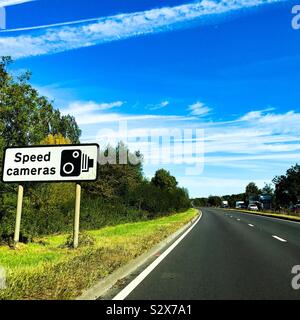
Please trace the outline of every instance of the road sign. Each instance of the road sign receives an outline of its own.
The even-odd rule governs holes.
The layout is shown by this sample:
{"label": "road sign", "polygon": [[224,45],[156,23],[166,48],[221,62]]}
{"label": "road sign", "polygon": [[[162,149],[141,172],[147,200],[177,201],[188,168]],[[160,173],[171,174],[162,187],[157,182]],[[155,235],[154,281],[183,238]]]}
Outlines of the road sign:
{"label": "road sign", "polygon": [[97,163],[99,146],[96,144],[85,144],[81,145],[67,145],[45,146],[15,147],[5,149],[3,172],[2,177],[2,181],[6,183],[39,182],[64,182],[95,181],[97,178]]}

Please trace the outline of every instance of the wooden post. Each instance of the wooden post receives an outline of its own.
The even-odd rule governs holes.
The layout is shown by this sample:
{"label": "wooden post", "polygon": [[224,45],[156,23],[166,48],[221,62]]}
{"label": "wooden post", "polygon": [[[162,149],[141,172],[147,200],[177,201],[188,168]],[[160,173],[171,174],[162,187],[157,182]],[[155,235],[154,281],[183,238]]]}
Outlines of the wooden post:
{"label": "wooden post", "polygon": [[76,191],[75,208],[74,227],[73,241],[73,245],[74,249],[78,248],[79,242],[79,234],[80,216],[80,212],[81,194],[81,186],[80,184],[76,184]]}
{"label": "wooden post", "polygon": [[17,205],[16,222],[15,227],[14,242],[16,245],[19,241],[20,237],[20,227],[21,223],[22,207],[23,199],[24,187],[21,185],[19,185],[18,188],[18,194]]}

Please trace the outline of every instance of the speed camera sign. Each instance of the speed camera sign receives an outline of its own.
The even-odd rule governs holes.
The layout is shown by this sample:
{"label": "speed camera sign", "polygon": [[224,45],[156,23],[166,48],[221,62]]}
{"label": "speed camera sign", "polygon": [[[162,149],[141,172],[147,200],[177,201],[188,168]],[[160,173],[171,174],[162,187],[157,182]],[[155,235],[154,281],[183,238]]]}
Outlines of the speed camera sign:
{"label": "speed camera sign", "polygon": [[41,146],[8,148],[5,150],[3,172],[2,177],[2,181],[6,183],[37,182],[60,182],[83,181],[95,181],[97,178],[97,168],[98,152],[99,146],[96,144],[86,144],[82,145]]}

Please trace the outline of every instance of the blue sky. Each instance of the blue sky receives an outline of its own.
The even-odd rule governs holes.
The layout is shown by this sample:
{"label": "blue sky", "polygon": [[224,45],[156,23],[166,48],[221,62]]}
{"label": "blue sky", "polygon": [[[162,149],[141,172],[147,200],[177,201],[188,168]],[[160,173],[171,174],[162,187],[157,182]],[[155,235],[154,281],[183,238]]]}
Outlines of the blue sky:
{"label": "blue sky", "polygon": [[[149,160],[145,165],[145,174],[151,178],[157,168],[164,167],[174,173],[181,185],[189,189],[191,196],[202,196],[242,192],[248,182],[255,181],[261,187],[276,175],[283,174],[287,168],[299,161],[300,152],[299,133],[300,109],[299,71],[300,63],[300,32],[291,27],[293,1],[252,0],[202,1],[165,0],[153,1],[116,0],[102,1],[39,0],[33,1],[4,0],[0,2],[6,5],[7,30],[0,32],[0,55],[12,55],[16,61],[12,69],[16,74],[28,69],[33,72],[32,83],[43,94],[55,100],[55,106],[75,116],[83,131],[82,141],[107,143],[105,130],[118,130],[119,121],[126,121],[131,135],[137,133],[144,138],[153,128],[160,132],[170,132],[175,129],[204,129],[204,172],[193,170],[193,154],[180,164],[152,161],[156,154],[147,154]],[[143,143],[139,141],[131,146],[143,149]],[[173,145],[175,152],[180,152],[180,146],[175,141]],[[190,144],[196,140],[195,134],[191,142],[188,138],[185,143]]]}

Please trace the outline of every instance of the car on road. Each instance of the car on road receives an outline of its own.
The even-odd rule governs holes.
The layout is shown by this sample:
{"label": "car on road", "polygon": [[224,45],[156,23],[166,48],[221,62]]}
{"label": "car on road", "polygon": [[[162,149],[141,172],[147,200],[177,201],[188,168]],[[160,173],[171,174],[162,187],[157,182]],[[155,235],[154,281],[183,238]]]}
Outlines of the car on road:
{"label": "car on road", "polygon": [[255,204],[251,204],[248,206],[248,210],[253,211],[259,211],[259,209],[257,205]]}

